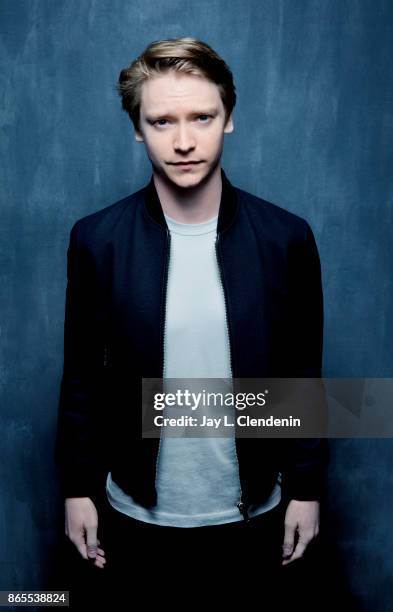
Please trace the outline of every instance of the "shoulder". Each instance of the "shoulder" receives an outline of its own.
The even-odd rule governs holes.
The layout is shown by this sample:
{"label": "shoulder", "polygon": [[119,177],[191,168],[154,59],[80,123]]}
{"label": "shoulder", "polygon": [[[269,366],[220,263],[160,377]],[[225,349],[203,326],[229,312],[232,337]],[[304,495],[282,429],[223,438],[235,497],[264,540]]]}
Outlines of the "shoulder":
{"label": "shoulder", "polygon": [[268,232],[270,236],[287,242],[307,240],[313,233],[309,223],[302,217],[276,204],[257,196],[235,186],[235,188],[240,206],[240,210],[250,221],[257,232],[260,231],[264,236]]}
{"label": "shoulder", "polygon": [[143,198],[144,188],[141,189],[105,207],[94,212],[79,218],[73,224],[70,231],[71,242],[75,241],[82,245],[87,245],[102,244],[108,237],[114,233],[119,224],[123,224],[125,219],[133,216],[143,202]]}

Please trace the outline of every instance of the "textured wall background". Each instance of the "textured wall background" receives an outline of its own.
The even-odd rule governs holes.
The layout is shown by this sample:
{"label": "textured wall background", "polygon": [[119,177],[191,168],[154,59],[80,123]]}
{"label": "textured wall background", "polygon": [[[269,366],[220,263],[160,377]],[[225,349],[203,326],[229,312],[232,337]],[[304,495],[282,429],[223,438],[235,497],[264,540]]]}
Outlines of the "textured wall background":
{"label": "textured wall background", "polygon": [[[1,423],[0,500],[1,588],[44,588],[61,524],[61,508],[52,456],[61,370],[68,231],[76,219],[116,201],[146,184],[151,172],[143,147],[134,141],[132,127],[113,88],[119,72],[153,39],[190,35],[200,37],[219,51],[233,69],[238,95],[234,133],[227,136],[223,166],[233,183],[305,217],[313,227],[321,255],[326,308],[324,376],[393,377],[392,203],[393,51],[393,4],[387,0],[236,0],[131,2],[123,0],[1,0],[1,152],[0,287]],[[390,518],[393,513],[392,476],[393,444],[391,440],[343,440],[332,443],[329,501],[329,522],[351,590],[359,598],[359,609],[385,610],[392,585],[393,563]]]}

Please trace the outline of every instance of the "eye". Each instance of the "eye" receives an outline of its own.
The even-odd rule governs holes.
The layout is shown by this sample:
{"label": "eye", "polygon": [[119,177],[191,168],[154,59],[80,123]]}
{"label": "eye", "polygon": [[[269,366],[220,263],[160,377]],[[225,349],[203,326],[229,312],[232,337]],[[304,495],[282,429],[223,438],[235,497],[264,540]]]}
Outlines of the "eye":
{"label": "eye", "polygon": [[164,126],[167,122],[167,120],[165,119],[159,119],[153,122],[153,126],[157,125],[158,126]]}
{"label": "eye", "polygon": [[197,118],[202,120],[202,123],[206,123],[209,118],[211,118],[211,115],[204,114],[197,116],[199,117]]}

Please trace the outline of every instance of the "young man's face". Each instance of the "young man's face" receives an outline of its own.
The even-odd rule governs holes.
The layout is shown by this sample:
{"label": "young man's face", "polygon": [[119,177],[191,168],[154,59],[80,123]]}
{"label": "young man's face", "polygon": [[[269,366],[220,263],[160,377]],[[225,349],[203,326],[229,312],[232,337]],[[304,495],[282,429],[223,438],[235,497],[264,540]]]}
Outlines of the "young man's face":
{"label": "young man's face", "polygon": [[148,80],[142,86],[140,113],[140,128],[136,132],[136,140],[144,142],[155,172],[179,187],[195,187],[216,169],[221,157],[225,133],[233,132],[232,117],[225,125],[225,110],[216,84],[202,77],[174,72],[173,70]]}

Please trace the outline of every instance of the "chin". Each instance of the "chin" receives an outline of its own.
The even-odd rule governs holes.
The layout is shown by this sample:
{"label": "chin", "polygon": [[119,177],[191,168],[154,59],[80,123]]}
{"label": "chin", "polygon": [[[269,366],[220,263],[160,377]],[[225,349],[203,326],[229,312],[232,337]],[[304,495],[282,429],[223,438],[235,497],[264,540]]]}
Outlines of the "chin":
{"label": "chin", "polygon": [[152,164],[157,174],[161,176],[162,180],[168,184],[176,187],[180,189],[187,189],[196,187],[204,182],[212,173],[212,165],[206,163],[203,168],[195,172],[190,173],[186,172],[182,173],[175,170],[169,170],[166,166]]}
{"label": "chin", "polygon": [[201,183],[203,178],[204,177],[184,177],[184,178],[177,181],[176,183],[179,187],[186,188],[190,188],[195,187]]}
{"label": "chin", "polygon": [[193,175],[184,173],[184,175],[174,176],[168,176],[168,179],[177,186],[181,188],[190,188],[194,187],[198,185],[203,181],[205,177],[205,173],[201,174],[197,173]]}

